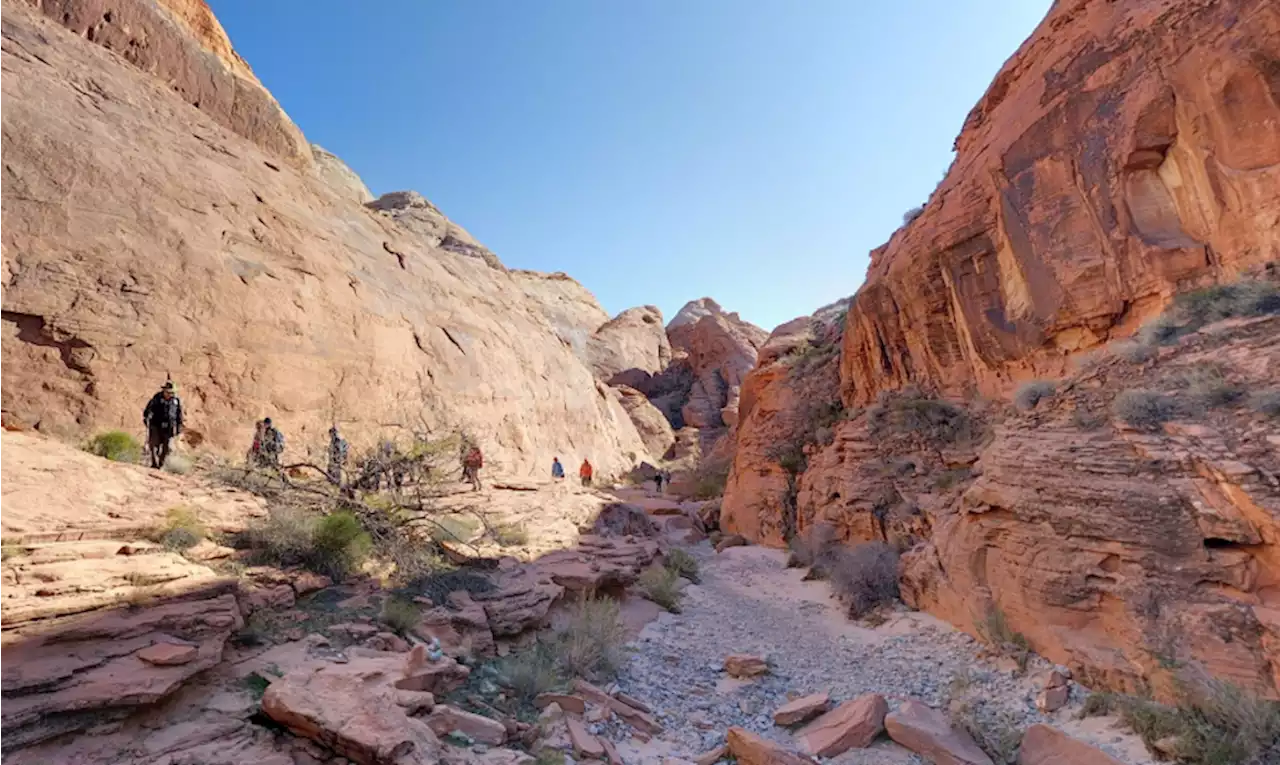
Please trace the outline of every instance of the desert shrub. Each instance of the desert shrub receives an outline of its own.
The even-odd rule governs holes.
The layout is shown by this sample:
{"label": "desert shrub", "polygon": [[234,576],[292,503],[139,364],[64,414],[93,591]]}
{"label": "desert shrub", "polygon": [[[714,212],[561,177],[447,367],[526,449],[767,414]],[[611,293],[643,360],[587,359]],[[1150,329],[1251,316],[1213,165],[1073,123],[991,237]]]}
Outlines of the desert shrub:
{"label": "desert shrub", "polygon": [[1031,645],[1023,634],[1012,629],[1002,609],[993,603],[976,626],[980,637],[1003,655],[1014,658],[1020,672],[1025,672],[1031,658]]}
{"label": "desert shrub", "polygon": [[1154,430],[1174,416],[1176,412],[1174,401],[1168,396],[1162,393],[1146,389],[1132,389],[1120,393],[1113,402],[1112,407],[1113,414],[1124,423],[1132,427],[1144,430]]}
{"label": "desert shrub", "polygon": [[0,560],[8,560],[26,555],[26,548],[15,543],[4,543],[0,552]]}
{"label": "desert shrub", "polygon": [[1156,356],[1156,350],[1148,343],[1131,340],[1112,342],[1108,347],[1108,351],[1117,358],[1130,363],[1143,363],[1152,359]]}
{"label": "desert shrub", "polygon": [[1152,344],[1169,343],[1208,324],[1229,318],[1248,317],[1280,313],[1280,286],[1264,281],[1246,279],[1232,283],[1216,285],[1178,295],[1164,314],[1140,330],[1141,339]]}
{"label": "desert shrub", "polygon": [[933,443],[952,443],[971,436],[973,427],[970,417],[963,409],[951,403],[926,397],[915,389],[908,389],[897,393],[888,392],[880,394],[876,403],[867,409],[868,427],[873,435],[881,436],[893,433],[918,435]]}
{"label": "desert shrub", "polygon": [[898,596],[898,554],[892,547],[881,542],[865,542],[847,548],[839,546],[826,555],[827,578],[836,594],[848,607],[849,615],[855,619],[862,616],[877,606],[894,601]]}
{"label": "desert shrub", "polygon": [[965,481],[969,480],[974,475],[971,467],[959,467],[940,472],[933,480],[933,485],[935,489],[944,490],[948,490]]}
{"label": "desert shrub", "polygon": [[641,507],[627,503],[615,502],[607,505],[602,509],[592,525],[593,533],[602,536],[627,536],[632,535],[644,537],[657,535],[658,531],[657,525]]}
{"label": "desert shrub", "polygon": [[1249,405],[1256,412],[1273,417],[1280,417],[1280,388],[1256,392],[1250,396]]}
{"label": "desert shrub", "polygon": [[480,533],[482,524],[477,518],[466,514],[442,514],[431,518],[433,523],[429,525],[432,538],[439,542],[445,541],[466,543],[471,541]]}
{"label": "desert shrub", "polygon": [[665,568],[694,583],[700,583],[699,565],[697,560],[691,553],[679,548],[672,548],[665,554],[664,563]]}
{"label": "desert shrub", "polygon": [[472,595],[484,594],[495,589],[495,585],[487,576],[467,569],[454,569],[427,572],[410,580],[399,592],[407,596],[418,596],[427,597],[437,604],[447,604],[449,594],[458,591],[464,591]]}
{"label": "desert shrub", "polygon": [[679,613],[681,609],[680,604],[682,594],[679,583],[680,575],[666,568],[661,567],[648,569],[641,574],[637,583],[639,589],[642,595],[666,610],[673,613]]}
{"label": "desert shrub", "polygon": [[527,528],[522,524],[506,524],[498,526],[494,529],[493,534],[494,540],[500,545],[504,547],[514,547],[527,545],[529,541],[529,534]]}
{"label": "desert shrub", "polygon": [[499,660],[496,665],[498,681],[512,692],[517,699],[526,703],[531,702],[537,695],[553,691],[562,686],[565,680],[553,649],[547,641],[539,641],[526,650],[513,653]]}
{"label": "desert shrub", "polygon": [[1228,381],[1222,367],[1212,363],[1202,363],[1194,366],[1183,374],[1182,379],[1195,403],[1204,407],[1217,407],[1229,405],[1244,397],[1246,391],[1240,386]]}
{"label": "desert shrub", "polygon": [[369,556],[372,546],[370,537],[354,514],[344,511],[320,516],[289,508],[274,508],[266,519],[251,525],[244,536],[246,542],[260,560],[282,566],[300,565],[338,581],[356,572]]}
{"label": "desert shrub", "polygon": [[1017,390],[1014,397],[1015,406],[1021,410],[1027,411],[1035,408],[1040,401],[1052,397],[1056,390],[1056,386],[1053,382],[1037,380],[1027,382],[1021,385]]}
{"label": "desert shrub", "polygon": [[903,213],[902,219],[903,225],[907,225],[911,223],[923,213],[925,208],[921,205],[910,209]]}
{"label": "desert shrub", "polygon": [[87,452],[113,461],[133,463],[138,461],[142,454],[142,446],[131,434],[114,429],[97,435],[85,447]]}
{"label": "desert shrub", "polygon": [[1011,713],[981,700],[971,699],[951,703],[949,711],[952,726],[968,733],[983,751],[987,753],[996,765],[1014,765],[1018,760],[1018,754],[1023,734],[1019,721]]}
{"label": "desert shrub", "polygon": [[194,509],[180,506],[171,508],[167,511],[165,522],[155,533],[154,539],[168,549],[174,551],[183,551],[196,545],[206,537],[207,531]]}
{"label": "desert shrub", "polygon": [[185,475],[190,473],[192,469],[192,464],[190,460],[178,454],[171,453],[167,457],[162,467],[166,472],[179,475]]}
{"label": "desert shrub", "polygon": [[694,498],[701,500],[714,499],[723,496],[729,473],[730,465],[726,462],[716,462],[718,463],[700,466],[695,476]]}
{"label": "desert shrub", "polygon": [[557,663],[566,676],[598,680],[612,678],[623,662],[622,646],[627,642],[626,630],[620,618],[619,606],[615,600],[599,597],[588,597],[580,600],[566,625],[555,633],[550,641]]}
{"label": "desert shrub", "polygon": [[813,578],[825,578],[824,563],[833,550],[838,546],[837,529],[831,523],[818,523],[809,527],[806,531],[793,535],[789,542],[790,554],[787,563],[787,567],[816,568],[820,569]]}
{"label": "desert shrub", "polygon": [[785,471],[793,476],[804,472],[807,468],[807,458],[803,450],[804,443],[801,437],[793,440],[775,443],[765,450],[765,458],[776,463]]}
{"label": "desert shrub", "polygon": [[567,759],[566,755],[563,751],[549,747],[543,747],[537,754],[533,765],[566,765]]}
{"label": "desert shrub", "polygon": [[1109,692],[1092,692],[1085,700],[1076,716],[1080,719],[1110,715],[1119,708],[1120,697],[1116,694]]}
{"label": "desert shrub", "polygon": [[397,633],[408,634],[419,624],[421,617],[421,611],[417,604],[410,600],[403,597],[393,595],[384,601],[380,617],[381,621]]}

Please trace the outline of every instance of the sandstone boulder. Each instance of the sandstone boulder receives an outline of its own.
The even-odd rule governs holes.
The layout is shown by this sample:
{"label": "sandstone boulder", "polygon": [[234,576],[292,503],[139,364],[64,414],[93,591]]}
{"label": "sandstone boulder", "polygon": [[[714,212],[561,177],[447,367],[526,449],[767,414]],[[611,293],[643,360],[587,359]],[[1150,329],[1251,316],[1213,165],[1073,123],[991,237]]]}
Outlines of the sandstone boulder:
{"label": "sandstone boulder", "polygon": [[939,765],[993,765],[991,760],[966,733],[952,728],[946,716],[915,700],[910,700],[884,717],[884,726],[893,741]]}
{"label": "sandstone boulder", "polygon": [[1036,724],[1027,729],[1023,737],[1018,756],[1018,765],[1119,765],[1120,761],[1091,746],[1070,737],[1053,727],[1042,724]]}
{"label": "sandstone boulder", "polygon": [[199,653],[198,646],[190,644],[181,644],[165,642],[160,642],[139,650],[136,656],[149,664],[157,666],[172,666],[186,664],[196,659]]}
{"label": "sandstone boulder", "polygon": [[879,694],[867,694],[841,704],[804,727],[797,735],[800,750],[817,757],[834,757],[852,748],[864,748],[870,745],[884,728],[884,720],[888,710],[887,702]]}
{"label": "sandstone boulder", "polygon": [[596,329],[588,341],[587,354],[593,370],[600,379],[612,384],[629,379],[637,373],[651,375],[661,372],[671,362],[671,349],[663,324],[661,311],[652,305],[627,309]]}
{"label": "sandstone boulder", "polygon": [[458,732],[481,744],[496,746],[506,741],[507,733],[505,726],[499,721],[463,710],[446,704],[435,705],[424,719],[429,728],[439,737],[443,737],[454,731]]}
{"label": "sandstone boulder", "polygon": [[731,654],[724,659],[724,669],[731,677],[740,678],[752,678],[769,673],[769,664],[764,658],[748,654]]}
{"label": "sandstone boulder", "polygon": [[574,717],[570,717],[565,719],[574,752],[577,756],[598,759],[604,757],[605,749],[599,740],[588,732],[582,721]]}
{"label": "sandstone boulder", "polygon": [[627,412],[639,435],[650,455],[661,459],[675,444],[675,435],[667,418],[644,394],[633,388],[622,385],[614,387],[620,398],[621,407]]}
{"label": "sandstone boulder", "polygon": [[775,724],[785,726],[797,725],[827,711],[830,705],[830,695],[826,692],[821,692],[795,699],[780,707],[772,714]]}
{"label": "sandstone boulder", "polygon": [[756,364],[758,349],[768,337],[766,332],[740,319],[736,313],[726,313],[712,300],[705,298],[686,305],[666,328],[673,349],[684,351],[694,379],[688,398],[681,410],[683,423],[696,428],[717,428],[736,425],[741,384],[746,376]]}
{"label": "sandstone boulder", "polygon": [[730,755],[743,765],[811,765],[811,761],[803,756],[791,752],[777,744],[739,727],[732,727],[728,729],[726,744]]}

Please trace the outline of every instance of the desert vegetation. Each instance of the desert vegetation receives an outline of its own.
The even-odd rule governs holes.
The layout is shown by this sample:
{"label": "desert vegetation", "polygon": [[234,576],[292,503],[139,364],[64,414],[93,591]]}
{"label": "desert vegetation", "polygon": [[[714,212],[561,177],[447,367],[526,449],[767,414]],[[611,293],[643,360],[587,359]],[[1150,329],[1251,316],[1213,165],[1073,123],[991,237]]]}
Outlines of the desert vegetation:
{"label": "desert vegetation", "polygon": [[123,431],[113,430],[95,435],[85,446],[85,450],[93,454],[113,461],[133,463],[138,461],[142,454],[142,446],[134,436]]}

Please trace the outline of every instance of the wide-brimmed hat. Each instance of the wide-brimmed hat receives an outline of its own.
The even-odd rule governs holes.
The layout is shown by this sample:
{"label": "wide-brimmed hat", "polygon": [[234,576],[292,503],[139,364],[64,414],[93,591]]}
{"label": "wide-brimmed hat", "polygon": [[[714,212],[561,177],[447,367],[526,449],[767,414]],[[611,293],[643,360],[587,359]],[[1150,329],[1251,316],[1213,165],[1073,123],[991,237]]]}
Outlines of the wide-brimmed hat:
{"label": "wide-brimmed hat", "polygon": [[161,390],[170,391],[176,390],[176,386],[171,380],[167,380],[161,387]]}

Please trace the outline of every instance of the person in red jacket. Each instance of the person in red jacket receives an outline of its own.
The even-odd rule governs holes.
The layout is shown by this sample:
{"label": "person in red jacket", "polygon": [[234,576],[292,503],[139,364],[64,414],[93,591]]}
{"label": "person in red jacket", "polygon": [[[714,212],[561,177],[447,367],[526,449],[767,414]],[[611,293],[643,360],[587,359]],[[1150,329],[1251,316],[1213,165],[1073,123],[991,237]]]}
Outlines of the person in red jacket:
{"label": "person in red jacket", "polygon": [[585,457],[579,472],[581,481],[583,486],[591,486],[593,475],[593,466]]}

